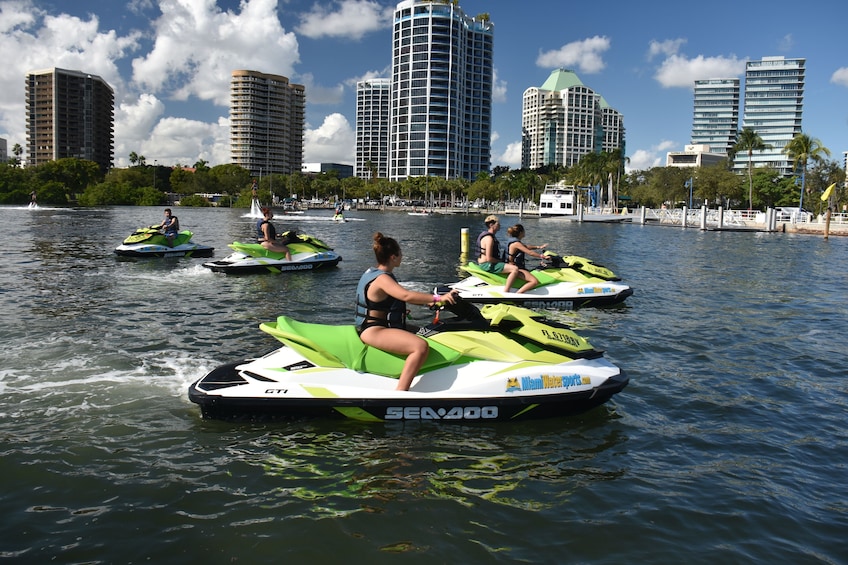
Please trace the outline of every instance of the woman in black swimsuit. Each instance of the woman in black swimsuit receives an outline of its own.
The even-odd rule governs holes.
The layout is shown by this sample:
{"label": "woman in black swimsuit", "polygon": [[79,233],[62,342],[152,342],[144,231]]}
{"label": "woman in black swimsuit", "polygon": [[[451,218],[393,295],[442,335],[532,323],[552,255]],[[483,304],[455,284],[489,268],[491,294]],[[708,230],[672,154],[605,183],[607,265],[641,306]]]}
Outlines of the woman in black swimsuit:
{"label": "woman in black swimsuit", "polygon": [[407,391],[427,357],[430,348],[424,339],[406,330],[406,304],[433,305],[439,302],[455,303],[453,291],[443,295],[429,294],[407,290],[398,283],[392,271],[402,263],[402,253],[396,240],[377,232],[374,236],[373,247],[378,266],[369,268],[362,276],[358,285],[356,303],[356,324],[361,340],[366,344],[388,352],[407,356],[396,389]]}

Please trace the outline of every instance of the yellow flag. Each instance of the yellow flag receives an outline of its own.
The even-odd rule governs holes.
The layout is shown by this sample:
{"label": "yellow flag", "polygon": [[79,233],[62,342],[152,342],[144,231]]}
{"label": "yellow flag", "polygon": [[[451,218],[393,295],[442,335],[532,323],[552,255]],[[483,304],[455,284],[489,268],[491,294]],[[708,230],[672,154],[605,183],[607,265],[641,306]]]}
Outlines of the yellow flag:
{"label": "yellow flag", "polygon": [[836,184],[835,182],[828,187],[822,195],[821,198],[822,201],[827,201],[831,195]]}

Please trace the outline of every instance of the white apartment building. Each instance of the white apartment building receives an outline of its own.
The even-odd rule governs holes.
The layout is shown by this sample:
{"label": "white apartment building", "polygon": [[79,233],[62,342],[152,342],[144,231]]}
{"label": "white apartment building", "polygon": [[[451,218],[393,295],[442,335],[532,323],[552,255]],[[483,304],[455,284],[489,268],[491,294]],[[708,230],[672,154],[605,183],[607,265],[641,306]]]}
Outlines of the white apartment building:
{"label": "white apartment building", "polygon": [[356,89],[356,139],[354,175],[360,178],[368,179],[375,178],[387,178],[389,150],[388,136],[391,80],[387,78],[376,78],[357,82]]}
{"label": "white apartment building", "polygon": [[680,152],[668,152],[666,166],[683,168],[711,166],[719,164],[727,159],[727,154],[722,152],[714,152],[709,145],[703,144],[691,144],[685,146],[684,151]]}
{"label": "white apartment building", "polygon": [[583,84],[574,72],[566,69],[554,70],[541,87],[531,87],[524,91],[522,113],[522,168],[536,168],[547,165],[552,165],[569,167],[574,165],[586,154],[619,149],[624,153],[625,130],[622,115],[614,109],[597,93]]}

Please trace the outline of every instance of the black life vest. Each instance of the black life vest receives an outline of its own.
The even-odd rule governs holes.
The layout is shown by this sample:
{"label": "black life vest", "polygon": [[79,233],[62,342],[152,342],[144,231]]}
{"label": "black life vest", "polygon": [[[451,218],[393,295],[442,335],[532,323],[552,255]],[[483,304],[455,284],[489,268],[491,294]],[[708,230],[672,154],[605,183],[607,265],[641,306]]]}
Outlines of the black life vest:
{"label": "black life vest", "polygon": [[512,237],[508,239],[504,253],[503,260],[508,263],[513,263],[518,267],[522,269],[526,269],[526,255],[524,251],[517,250],[513,253],[512,248],[513,244],[520,241],[518,238]]}
{"label": "black life vest", "polygon": [[[276,239],[276,231],[275,227],[269,220],[264,220],[259,223],[258,228],[258,238],[261,241],[267,241],[274,242]],[[268,238],[266,239],[262,229],[262,225],[268,224]]]}
{"label": "black life vest", "polygon": [[[357,286],[355,320],[356,327],[361,329],[364,323],[368,326],[375,325],[392,328],[406,329],[406,303],[390,296],[379,302],[370,301],[367,297],[367,292],[372,282],[378,277],[385,274],[398,281],[393,274],[371,267],[363,274]],[[387,312],[385,318],[370,315],[369,311]]]}

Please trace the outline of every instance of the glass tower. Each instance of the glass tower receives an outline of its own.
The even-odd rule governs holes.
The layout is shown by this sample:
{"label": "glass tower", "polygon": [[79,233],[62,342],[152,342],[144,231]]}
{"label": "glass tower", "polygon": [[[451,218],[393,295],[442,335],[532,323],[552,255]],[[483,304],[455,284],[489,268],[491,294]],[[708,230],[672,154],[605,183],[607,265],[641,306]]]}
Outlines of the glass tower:
{"label": "glass tower", "polygon": [[722,153],[726,155],[731,150],[735,143],[738,129],[740,97],[740,80],[736,78],[716,78],[716,79],[695,80],[694,91],[694,112],[691,141],[692,145],[709,145],[711,153],[718,154]]}
{"label": "glass tower", "polygon": [[410,176],[434,176],[447,179],[461,178],[472,180],[482,171],[490,171],[491,104],[493,77],[493,26],[486,13],[472,18],[466,16],[455,1],[443,3],[426,0],[405,0],[396,5],[393,22],[388,176],[389,180],[402,180]]}
{"label": "glass tower", "polygon": [[[753,152],[752,161],[754,166],[769,166],[788,176],[794,174],[791,159],[783,151],[788,142],[796,135],[802,132],[802,117],[805,76],[805,59],[779,57],[765,57],[761,60],[748,62],[746,66],[743,128],[751,128],[759,134],[765,144],[770,145],[771,149]],[[738,155],[733,168],[742,169],[747,168],[747,155]]]}

